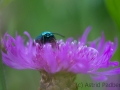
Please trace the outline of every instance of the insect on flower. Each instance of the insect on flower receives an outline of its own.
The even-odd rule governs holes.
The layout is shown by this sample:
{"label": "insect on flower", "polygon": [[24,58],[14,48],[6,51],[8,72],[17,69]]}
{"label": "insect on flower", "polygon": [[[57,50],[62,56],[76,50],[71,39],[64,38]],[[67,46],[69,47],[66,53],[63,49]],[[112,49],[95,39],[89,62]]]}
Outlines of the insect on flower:
{"label": "insect on flower", "polygon": [[[70,72],[74,74],[89,74],[94,80],[103,81],[107,80],[107,76],[110,75],[115,75],[120,74],[120,70],[119,63],[118,61],[112,61],[111,59],[115,52],[116,52],[118,45],[118,40],[116,37],[113,42],[109,40],[107,41],[106,42],[104,33],[102,33],[100,38],[94,40],[89,42],[89,40],[87,43],[87,37],[91,29],[91,27],[88,27],[80,38],[80,39],[77,40],[77,43],[73,38],[69,38],[65,41],[61,39],[59,40],[56,39],[54,35],[57,33],[48,32],[44,32],[37,37],[34,41],[34,46],[33,44],[33,40],[29,33],[25,31],[24,33],[29,39],[25,44],[24,42],[24,38],[21,37],[23,36],[18,35],[17,34],[15,38],[10,35],[7,33],[5,33],[1,41],[1,42],[4,47],[6,51],[7,52],[2,51],[2,59],[3,63],[11,67],[11,68],[20,69],[32,69],[40,71],[44,70],[45,72],[49,74],[48,76],[54,75],[56,74],[59,76],[57,73],[64,71],[67,73],[68,72]],[[51,77],[51,78],[55,79],[52,77]],[[56,48],[58,47],[59,49]],[[61,73],[60,76],[61,78]],[[51,84],[51,79],[50,82]]]}
{"label": "insect on flower", "polygon": [[48,43],[52,43],[50,44],[54,47],[56,44],[56,39],[54,35],[54,34],[64,37],[64,36],[57,33],[53,33],[48,31],[46,31],[44,32],[37,37],[35,38],[34,43],[37,43],[41,45]]}

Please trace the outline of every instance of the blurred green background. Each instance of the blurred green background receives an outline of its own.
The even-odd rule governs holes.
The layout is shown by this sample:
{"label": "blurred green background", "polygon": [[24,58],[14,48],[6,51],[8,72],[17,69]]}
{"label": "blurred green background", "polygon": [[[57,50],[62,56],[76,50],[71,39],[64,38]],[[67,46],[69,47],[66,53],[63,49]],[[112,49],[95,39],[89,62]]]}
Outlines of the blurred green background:
{"label": "blurred green background", "polygon": [[[2,36],[6,31],[14,37],[16,32],[20,33],[19,34],[24,36],[23,33],[24,31],[28,31],[33,38],[34,38],[44,31],[49,31],[61,34],[65,36],[64,40],[65,39],[69,38],[67,37],[72,37],[76,39],[81,36],[87,26],[92,26],[92,30],[89,35],[88,40],[93,40],[100,36],[102,31],[104,31],[106,38],[106,40],[109,40],[113,41],[116,36],[120,39],[119,20],[120,20],[118,16],[117,19],[113,17],[117,17],[114,14],[115,10],[111,11],[112,6],[109,6],[113,4],[112,3],[111,1],[110,5],[108,0],[104,1],[105,0],[0,0],[0,36]],[[0,82],[1,82],[0,86],[0,90],[6,89],[2,85],[6,82],[7,90],[38,90],[39,85],[40,75],[37,71],[29,70],[16,70],[8,67],[2,64],[1,60],[0,63]],[[87,75],[81,75],[77,77],[77,82],[81,81],[84,82],[91,82],[91,78]],[[120,56],[119,55],[120,51],[119,48],[113,57],[112,60],[120,60]],[[84,88],[81,90],[93,90],[93,88]],[[57,40],[58,39],[62,38],[56,35],[56,36]],[[120,9],[120,6],[118,5],[117,9]],[[3,75],[4,77],[5,75],[5,82],[4,81]],[[108,79],[112,80],[111,77]],[[99,90],[104,90],[102,89],[96,89]],[[111,14],[112,16],[113,18],[111,18]]]}

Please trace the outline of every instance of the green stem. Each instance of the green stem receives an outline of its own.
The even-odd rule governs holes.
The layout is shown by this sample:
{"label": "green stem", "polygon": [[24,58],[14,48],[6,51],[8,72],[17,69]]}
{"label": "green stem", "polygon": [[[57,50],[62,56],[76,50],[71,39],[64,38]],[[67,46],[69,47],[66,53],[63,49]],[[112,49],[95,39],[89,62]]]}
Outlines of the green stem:
{"label": "green stem", "polygon": [[[6,85],[5,77],[3,64],[2,61],[2,59],[0,59],[0,90],[7,90]],[[1,58],[1,53],[0,56]]]}

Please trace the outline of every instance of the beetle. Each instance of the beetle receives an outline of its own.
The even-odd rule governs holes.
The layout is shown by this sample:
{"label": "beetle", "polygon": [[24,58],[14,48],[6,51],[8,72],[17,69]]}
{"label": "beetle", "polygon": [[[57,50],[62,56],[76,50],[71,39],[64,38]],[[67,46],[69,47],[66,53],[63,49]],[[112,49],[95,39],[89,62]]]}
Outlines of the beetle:
{"label": "beetle", "polygon": [[36,37],[34,42],[40,44],[38,45],[43,45],[47,43],[51,43],[51,44],[53,48],[56,44],[56,39],[54,35],[54,34],[64,37],[64,36],[57,33],[53,33],[48,31],[46,31],[42,33],[37,37]]}
{"label": "beetle", "polygon": [[46,31],[44,32],[37,37],[35,38],[35,42],[41,44],[51,43],[55,43],[56,42],[56,38],[55,38],[54,34],[50,33],[52,32]]}

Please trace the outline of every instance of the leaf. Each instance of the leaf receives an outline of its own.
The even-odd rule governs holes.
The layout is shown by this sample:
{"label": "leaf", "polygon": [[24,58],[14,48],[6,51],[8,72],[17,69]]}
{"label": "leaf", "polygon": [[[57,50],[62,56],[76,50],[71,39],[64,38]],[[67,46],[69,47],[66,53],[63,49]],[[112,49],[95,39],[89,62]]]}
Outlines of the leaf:
{"label": "leaf", "polygon": [[106,5],[108,9],[108,10],[117,24],[120,30],[120,0],[105,0]]}

